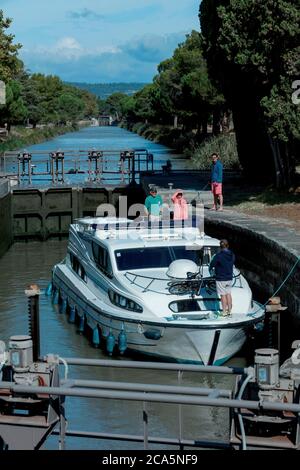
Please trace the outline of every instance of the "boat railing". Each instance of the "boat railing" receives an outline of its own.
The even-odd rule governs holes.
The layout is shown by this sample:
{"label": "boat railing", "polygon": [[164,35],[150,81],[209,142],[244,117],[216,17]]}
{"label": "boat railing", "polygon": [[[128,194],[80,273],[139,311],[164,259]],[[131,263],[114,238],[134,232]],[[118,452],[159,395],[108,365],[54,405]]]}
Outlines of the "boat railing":
{"label": "boat railing", "polygon": [[[169,277],[164,277],[164,278],[152,276],[148,276],[127,271],[125,274],[126,279],[131,283],[142,289],[142,293],[151,292],[168,295],[172,295],[180,293],[182,294],[191,292],[198,295],[203,287],[212,291],[216,291],[215,276],[209,276],[205,277],[201,276],[191,279],[172,279]],[[237,287],[242,288],[241,272],[237,270],[236,274],[234,274],[232,287]],[[153,285],[156,281],[159,282],[160,286],[165,282],[165,287],[160,289],[154,289]],[[238,281],[240,285],[236,285]],[[144,285],[143,280],[145,280]]]}
{"label": "boat railing", "polygon": [[[169,282],[170,282],[170,278],[158,278],[151,276],[147,276],[134,273],[127,271],[125,274],[126,279],[128,279],[130,283],[136,285],[136,286],[141,288],[143,292],[151,292],[163,294],[167,295],[171,295],[169,291],[165,292],[162,290],[158,290],[151,288],[155,281],[157,281],[161,284],[163,281],[166,285],[166,290]],[[146,280],[145,285],[138,283],[137,280],[142,280],[142,279]],[[146,282],[149,281],[148,283]]]}

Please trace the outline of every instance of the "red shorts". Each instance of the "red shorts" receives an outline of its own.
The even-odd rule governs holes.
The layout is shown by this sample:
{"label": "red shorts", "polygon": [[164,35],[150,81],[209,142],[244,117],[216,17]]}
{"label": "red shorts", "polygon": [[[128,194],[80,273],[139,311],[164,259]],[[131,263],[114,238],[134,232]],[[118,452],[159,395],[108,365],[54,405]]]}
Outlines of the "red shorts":
{"label": "red shorts", "polygon": [[216,196],[222,195],[222,183],[213,182],[211,185],[211,189],[213,194]]}

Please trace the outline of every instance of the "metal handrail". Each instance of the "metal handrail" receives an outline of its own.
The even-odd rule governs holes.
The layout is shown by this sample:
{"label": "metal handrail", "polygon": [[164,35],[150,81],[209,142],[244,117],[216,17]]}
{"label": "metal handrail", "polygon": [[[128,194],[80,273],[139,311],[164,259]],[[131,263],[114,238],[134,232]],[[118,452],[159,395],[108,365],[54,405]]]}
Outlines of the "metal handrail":
{"label": "metal handrail", "polygon": [[[214,281],[216,277],[212,276],[206,277],[201,277],[193,279],[173,280],[173,281],[169,278],[161,278],[152,276],[148,276],[140,274],[129,272],[131,271],[127,271],[124,275],[131,284],[135,285],[143,290],[143,292],[151,292],[158,293],[166,295],[174,295],[169,292],[165,292],[162,290],[149,289],[149,286],[155,281],[163,282],[167,282],[167,285],[170,287],[178,286],[183,284],[186,285],[191,284],[192,287],[194,282],[199,282],[199,288],[205,285],[205,281]],[[234,287],[238,278],[240,281],[240,288],[242,288],[241,273],[238,269],[238,273],[233,275],[233,282],[232,287]],[[146,279],[151,280],[147,286],[142,285],[135,282],[137,278]],[[133,276],[134,279],[131,279],[127,276]]]}
{"label": "metal handrail", "polygon": [[[64,448],[66,436],[75,437],[85,437],[101,439],[144,442],[144,448],[148,449],[149,443],[159,442],[172,445],[179,445],[181,449],[185,446],[200,447],[228,447],[231,442],[190,439],[184,439],[182,435],[182,424],[181,405],[186,405],[210,407],[218,407],[232,409],[245,409],[257,411],[270,411],[281,412],[285,411],[299,415],[300,403],[280,403],[262,399],[258,400],[245,400],[239,395],[233,399],[233,391],[228,389],[210,388],[183,386],[181,380],[183,371],[202,373],[214,373],[240,375],[246,376],[246,381],[253,377],[253,369],[221,366],[201,366],[185,364],[155,363],[144,362],[104,360],[77,358],[59,358],[61,363],[66,363],[70,365],[94,366],[152,370],[172,370],[178,373],[178,385],[151,384],[97,380],[70,379],[62,380],[59,386],[54,387],[44,386],[19,385],[12,382],[0,381],[0,389],[9,391],[10,395],[15,394],[30,397],[35,394],[45,400],[48,397],[59,396],[63,398],[70,397],[77,397],[118,400],[141,402],[143,407],[144,436],[129,434],[116,434],[105,432],[94,432],[66,430],[64,412],[60,412],[60,431],[54,430],[53,434],[60,434],[60,448]],[[178,405],[179,429],[179,434],[177,438],[156,437],[149,437],[148,428],[148,403],[161,403]],[[285,448],[285,443],[281,446]]]}

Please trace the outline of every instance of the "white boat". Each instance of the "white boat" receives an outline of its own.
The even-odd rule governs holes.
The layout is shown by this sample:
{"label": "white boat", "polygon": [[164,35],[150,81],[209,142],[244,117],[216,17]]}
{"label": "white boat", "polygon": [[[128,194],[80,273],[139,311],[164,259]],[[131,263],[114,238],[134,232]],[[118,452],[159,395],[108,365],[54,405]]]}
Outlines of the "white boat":
{"label": "white boat", "polygon": [[94,332],[95,344],[104,339],[109,353],[119,348],[122,354],[126,349],[170,361],[220,365],[238,352],[245,342],[249,329],[264,318],[264,308],[252,299],[252,293],[246,280],[235,267],[232,289],[233,307],[231,317],[221,317],[220,312],[220,300],[217,295],[215,281],[208,270],[211,257],[219,250],[219,240],[206,236],[196,227],[163,226],[159,224],[149,229],[148,223],[137,227],[129,219],[103,218],[81,218],[71,225],[67,255],[64,261],[56,265],[53,270],[52,285],[54,291],[77,317],[82,326],[85,322]]}

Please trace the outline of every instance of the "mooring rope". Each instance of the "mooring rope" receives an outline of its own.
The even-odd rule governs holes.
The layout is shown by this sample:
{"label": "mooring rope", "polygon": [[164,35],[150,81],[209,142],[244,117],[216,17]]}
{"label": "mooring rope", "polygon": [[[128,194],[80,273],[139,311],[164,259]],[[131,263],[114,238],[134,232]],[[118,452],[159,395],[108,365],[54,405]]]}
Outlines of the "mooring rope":
{"label": "mooring rope", "polygon": [[[272,297],[276,296],[277,294],[285,284],[291,276],[295,270],[297,266],[300,261],[300,255],[289,272],[278,288],[276,290],[271,296]],[[253,313],[248,315],[249,316],[253,316],[262,308],[266,307],[267,303],[268,304],[270,297],[262,306],[262,307]]]}

